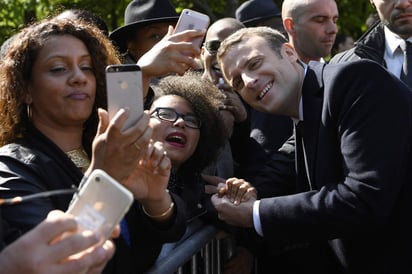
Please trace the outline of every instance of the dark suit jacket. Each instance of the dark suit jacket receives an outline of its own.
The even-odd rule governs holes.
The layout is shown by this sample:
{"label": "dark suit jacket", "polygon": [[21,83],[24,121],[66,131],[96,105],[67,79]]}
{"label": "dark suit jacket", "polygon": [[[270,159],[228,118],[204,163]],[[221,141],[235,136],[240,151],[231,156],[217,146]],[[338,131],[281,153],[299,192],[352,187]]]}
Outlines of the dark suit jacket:
{"label": "dark suit jacket", "polygon": [[[412,228],[410,219],[412,215],[412,181],[408,172],[411,168],[411,156],[410,149],[412,124],[411,105],[411,94],[407,87],[377,64],[371,61],[362,60],[345,64],[329,65],[314,62],[310,63],[304,80],[302,92],[304,123],[303,139],[306,156],[303,152],[301,135],[296,134],[296,161],[297,175],[296,190],[298,194],[262,199],[259,208],[262,227],[265,239],[275,244],[311,242],[328,242],[337,260],[337,268],[347,273],[401,273],[403,269],[412,270]],[[313,254],[321,265],[326,263],[320,255]],[[334,269],[328,273],[337,273]]]}

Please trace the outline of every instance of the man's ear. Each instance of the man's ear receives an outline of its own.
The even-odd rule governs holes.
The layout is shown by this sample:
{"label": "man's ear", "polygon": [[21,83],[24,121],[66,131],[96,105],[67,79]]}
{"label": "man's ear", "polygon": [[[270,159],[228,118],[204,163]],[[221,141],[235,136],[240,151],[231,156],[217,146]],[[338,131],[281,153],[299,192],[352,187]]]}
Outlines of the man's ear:
{"label": "man's ear", "polygon": [[295,62],[298,58],[297,54],[293,46],[289,43],[284,43],[282,46],[281,51],[282,51],[284,56],[290,60],[291,62]]}
{"label": "man's ear", "polygon": [[283,19],[283,24],[285,31],[289,34],[291,34],[295,32],[294,27],[294,23],[292,18],[291,17],[287,17]]}

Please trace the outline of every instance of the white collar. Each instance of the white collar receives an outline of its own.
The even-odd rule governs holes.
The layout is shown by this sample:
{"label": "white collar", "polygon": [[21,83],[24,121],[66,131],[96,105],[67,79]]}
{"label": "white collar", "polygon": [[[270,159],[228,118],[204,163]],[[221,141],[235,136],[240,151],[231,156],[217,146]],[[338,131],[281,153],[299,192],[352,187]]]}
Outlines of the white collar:
{"label": "white collar", "polygon": [[[302,93],[301,96],[299,104],[299,120],[302,121],[304,120],[303,115],[303,106]],[[307,73],[308,67],[308,65],[302,62],[302,63],[304,67],[304,78],[302,79],[305,79]]]}
{"label": "white collar", "polygon": [[302,96],[301,96],[299,104],[299,121],[303,121],[304,120],[303,115],[303,103]]}
{"label": "white collar", "polygon": [[[391,31],[389,28],[385,26],[384,28],[385,38],[385,48],[387,55],[393,57],[400,44],[403,39],[398,35]],[[412,42],[412,37],[410,37],[406,40]]]}
{"label": "white collar", "polygon": [[[302,93],[299,100],[299,119],[292,117],[291,118],[294,122],[296,125],[299,121],[303,121],[303,106]],[[300,60],[297,61],[303,66],[304,70],[304,80],[305,78],[307,73],[308,67],[308,65],[302,61]]]}

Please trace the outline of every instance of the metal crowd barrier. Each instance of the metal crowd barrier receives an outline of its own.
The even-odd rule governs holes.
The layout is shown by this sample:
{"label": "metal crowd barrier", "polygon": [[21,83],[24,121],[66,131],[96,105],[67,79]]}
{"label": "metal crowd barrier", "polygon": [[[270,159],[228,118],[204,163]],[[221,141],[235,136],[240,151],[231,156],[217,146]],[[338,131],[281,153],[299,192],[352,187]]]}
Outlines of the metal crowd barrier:
{"label": "metal crowd barrier", "polygon": [[160,257],[155,264],[146,274],[171,274],[175,273],[180,274],[186,273],[195,274],[220,274],[223,261],[233,254],[233,241],[230,241],[230,238],[223,238],[219,239],[217,236],[219,232],[215,227],[210,225],[196,224],[192,229],[192,233],[178,243],[165,254]]}

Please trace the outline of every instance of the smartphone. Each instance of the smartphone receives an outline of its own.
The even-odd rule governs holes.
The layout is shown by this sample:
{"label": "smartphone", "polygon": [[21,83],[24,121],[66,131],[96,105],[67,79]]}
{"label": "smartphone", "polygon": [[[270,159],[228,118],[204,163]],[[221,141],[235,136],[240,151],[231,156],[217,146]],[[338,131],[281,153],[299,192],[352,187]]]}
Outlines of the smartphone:
{"label": "smartphone", "polygon": [[[210,19],[208,15],[193,10],[187,9],[183,9],[177,23],[175,27],[175,33],[181,32],[185,30],[193,30],[191,29],[200,30],[206,30],[209,25]],[[200,48],[202,43],[203,38],[198,38],[192,41],[192,43],[196,46]]]}
{"label": "smartphone", "polygon": [[124,126],[123,130],[127,129],[138,121],[144,110],[143,96],[142,73],[140,67],[135,64],[120,64],[116,65],[111,65],[107,66],[105,71],[106,75],[108,112],[110,120],[115,116],[119,109],[124,108],[129,108],[129,117]]}
{"label": "smartphone", "polygon": [[67,213],[75,216],[79,224],[80,230],[85,230],[98,231],[107,239],[110,237],[113,230],[129,209],[134,199],[132,193],[104,171],[96,168],[79,187],[79,191],[74,195],[67,211]]}

